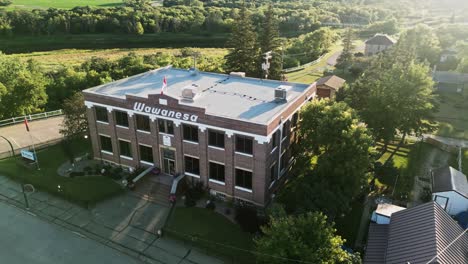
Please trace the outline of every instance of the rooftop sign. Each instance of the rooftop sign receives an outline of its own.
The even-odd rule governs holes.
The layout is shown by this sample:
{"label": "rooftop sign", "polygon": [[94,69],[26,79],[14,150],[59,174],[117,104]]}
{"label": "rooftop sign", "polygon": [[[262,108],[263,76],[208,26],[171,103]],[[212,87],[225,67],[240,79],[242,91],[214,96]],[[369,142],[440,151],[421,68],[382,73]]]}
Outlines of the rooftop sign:
{"label": "rooftop sign", "polygon": [[190,114],[177,111],[169,110],[161,108],[156,107],[148,106],[144,103],[136,102],[134,104],[133,110],[136,111],[159,116],[165,117],[174,118],[186,121],[197,122],[198,118],[198,115]]}

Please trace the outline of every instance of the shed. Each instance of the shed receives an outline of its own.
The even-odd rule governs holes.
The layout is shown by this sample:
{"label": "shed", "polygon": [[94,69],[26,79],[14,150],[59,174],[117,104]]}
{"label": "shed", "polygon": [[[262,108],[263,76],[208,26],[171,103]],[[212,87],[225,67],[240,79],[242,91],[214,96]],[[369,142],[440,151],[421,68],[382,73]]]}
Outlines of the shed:
{"label": "shed", "polygon": [[389,224],[390,222],[391,215],[396,212],[401,211],[406,209],[406,208],[387,203],[381,203],[383,204],[378,204],[377,209],[373,212],[371,217],[371,221],[377,224]]}
{"label": "shed", "polygon": [[335,75],[330,75],[332,76],[327,76],[319,79],[316,84],[317,88],[317,96],[320,98],[334,98],[337,91],[343,87],[346,81],[346,80],[343,79]]}
{"label": "shed", "polygon": [[468,210],[468,184],[466,175],[450,166],[441,168],[431,171],[432,181],[432,199],[439,204],[449,215],[454,216],[460,213]]}

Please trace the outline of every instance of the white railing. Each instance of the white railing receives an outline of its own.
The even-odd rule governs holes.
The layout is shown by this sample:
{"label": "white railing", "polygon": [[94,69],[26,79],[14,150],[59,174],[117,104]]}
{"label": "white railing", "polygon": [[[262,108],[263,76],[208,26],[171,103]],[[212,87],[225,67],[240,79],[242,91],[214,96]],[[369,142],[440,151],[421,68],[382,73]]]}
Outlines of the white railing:
{"label": "white railing", "polygon": [[298,66],[290,68],[284,69],[283,68],[283,72],[287,73],[296,71],[301,70],[305,68],[316,64],[320,62],[326,54],[324,54],[317,59],[311,62]]}
{"label": "white railing", "polygon": [[63,111],[61,109],[59,110],[58,110],[47,112],[22,116],[19,117],[15,117],[3,120],[0,120],[0,127],[11,125],[18,123],[24,122],[25,117],[28,121],[32,121],[51,117],[63,115]]}

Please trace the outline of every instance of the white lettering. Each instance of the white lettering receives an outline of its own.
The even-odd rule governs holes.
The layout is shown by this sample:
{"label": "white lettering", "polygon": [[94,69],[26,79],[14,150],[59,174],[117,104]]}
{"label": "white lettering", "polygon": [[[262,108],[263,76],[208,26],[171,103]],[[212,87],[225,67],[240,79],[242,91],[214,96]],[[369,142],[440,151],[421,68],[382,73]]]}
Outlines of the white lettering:
{"label": "white lettering", "polygon": [[138,111],[142,112],[145,106],[145,104],[140,103],[136,102],[134,106],[134,110],[137,111]]}
{"label": "white lettering", "polygon": [[195,115],[191,115],[187,113],[183,113],[176,111],[163,109],[155,107],[146,106],[146,104],[145,103],[135,102],[133,107],[134,111],[144,112],[150,114],[173,118],[180,119],[187,121],[197,122],[199,116]]}
{"label": "white lettering", "polygon": [[190,120],[193,122],[197,122],[198,116],[194,115],[191,115]]}

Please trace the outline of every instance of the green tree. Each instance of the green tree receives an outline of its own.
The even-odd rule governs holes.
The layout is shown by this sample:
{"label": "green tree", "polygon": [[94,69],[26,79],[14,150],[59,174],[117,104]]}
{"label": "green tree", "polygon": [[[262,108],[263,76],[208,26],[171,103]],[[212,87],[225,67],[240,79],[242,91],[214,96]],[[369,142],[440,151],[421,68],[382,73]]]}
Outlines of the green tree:
{"label": "green tree", "polygon": [[65,100],[62,108],[64,113],[64,118],[60,132],[64,137],[69,139],[84,134],[88,129],[88,124],[86,116],[86,107],[84,103],[84,95],[80,92],[75,92],[70,98]]}
{"label": "green tree", "polygon": [[280,80],[282,73],[282,52],[281,41],[279,35],[278,22],[274,12],[273,6],[274,5],[270,4],[264,18],[261,29],[261,33],[259,37],[260,51],[260,64],[264,61],[263,56],[266,52],[272,52],[272,57],[270,60],[270,67],[268,73],[268,78]]}
{"label": "green tree", "polygon": [[[426,65],[416,62],[413,56],[406,51],[397,49],[379,56],[371,63],[371,65],[349,89],[346,100],[360,115],[371,130],[376,140],[385,142],[382,154],[386,151],[387,144],[399,134],[403,135],[399,147],[407,134],[419,135],[424,132],[430,131],[433,127],[430,122],[434,109],[432,89],[434,84],[430,76],[430,68]],[[399,150],[398,146],[388,160]]]}
{"label": "green tree", "polygon": [[341,237],[337,235],[333,225],[328,222],[326,216],[321,213],[315,212],[309,212],[305,214],[296,216],[286,216],[272,219],[269,225],[262,228],[264,235],[254,240],[258,252],[260,253],[258,259],[260,263],[296,263],[300,261],[311,263],[323,264],[330,263],[361,263],[359,255],[352,255],[343,250],[342,246],[345,241]]}
{"label": "green tree", "polygon": [[421,62],[428,61],[431,65],[435,65],[439,60],[441,51],[440,42],[434,31],[428,26],[420,24],[413,28],[409,29],[402,34],[396,45],[396,49],[404,50],[411,53],[415,55],[418,61]]}
{"label": "green tree", "polygon": [[45,89],[46,84],[48,80],[43,75],[42,70],[36,62],[31,60],[27,62],[22,62],[17,58],[8,57],[0,53],[0,82],[3,88],[0,88],[3,92],[0,91],[0,118],[5,118],[35,113],[43,110],[43,106],[47,103],[47,95]]}
{"label": "green tree", "polygon": [[232,33],[228,45],[232,48],[225,57],[226,61],[226,69],[228,72],[237,71],[244,72],[250,76],[258,76],[260,71],[258,63],[259,51],[256,39],[257,39],[253,26],[250,14],[244,3],[240,11],[239,16],[233,26]]}
{"label": "green tree", "polygon": [[349,69],[353,63],[354,57],[354,42],[353,44],[354,37],[354,33],[352,29],[348,28],[343,38],[343,50],[341,54],[337,60],[336,68],[340,69],[344,71]]}
{"label": "green tree", "polygon": [[297,162],[294,168],[294,173],[298,176],[279,192],[279,201],[283,203],[289,212],[304,212],[314,210],[321,211],[330,216],[336,216],[348,210],[349,204],[359,193],[362,187],[367,185],[367,172],[372,163],[372,139],[366,127],[358,118],[356,112],[343,102],[334,103],[328,100],[316,100],[305,106],[301,113],[301,120],[299,126],[299,137],[301,143],[297,152]]}

